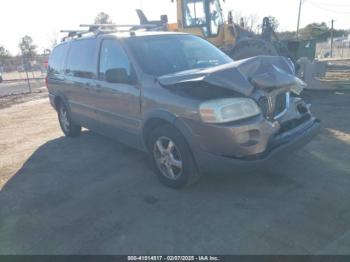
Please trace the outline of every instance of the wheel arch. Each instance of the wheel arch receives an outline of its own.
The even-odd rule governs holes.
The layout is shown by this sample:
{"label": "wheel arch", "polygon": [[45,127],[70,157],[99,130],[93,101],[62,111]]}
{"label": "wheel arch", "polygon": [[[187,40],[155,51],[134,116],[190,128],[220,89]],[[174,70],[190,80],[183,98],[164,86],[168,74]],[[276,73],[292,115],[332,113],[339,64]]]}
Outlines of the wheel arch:
{"label": "wheel arch", "polygon": [[189,147],[192,158],[198,171],[198,161],[197,157],[196,152],[197,147],[193,138],[193,135],[190,128],[183,119],[169,112],[161,110],[151,113],[145,122],[142,132],[143,134],[143,140],[146,151],[149,152],[148,140],[150,137],[152,131],[159,127],[163,125],[169,125],[175,128],[184,138],[185,142]]}
{"label": "wheel arch", "polygon": [[64,102],[61,96],[55,96],[54,99],[54,103],[56,110],[57,110],[60,104],[60,103],[64,103]]}
{"label": "wheel arch", "polygon": [[176,116],[169,112],[164,110],[155,110],[157,111],[153,111],[147,115],[143,124],[142,129],[142,134],[144,145],[146,150],[148,150],[148,140],[152,131],[153,130],[163,125],[170,124],[168,125],[173,125],[176,120]]}
{"label": "wheel arch", "polygon": [[143,141],[146,149],[148,150],[148,140],[151,133],[154,129],[167,124],[172,126],[178,130],[184,137],[187,143],[190,147],[193,152],[193,139],[191,139],[191,133],[190,129],[183,120],[179,117],[167,111],[163,110],[158,110],[149,114],[145,121],[142,129]]}
{"label": "wheel arch", "polygon": [[61,93],[57,93],[55,94],[54,95],[54,105],[56,110],[58,110],[59,103],[63,103],[66,107],[68,109],[69,113],[71,113],[70,108],[67,97],[63,94]]}

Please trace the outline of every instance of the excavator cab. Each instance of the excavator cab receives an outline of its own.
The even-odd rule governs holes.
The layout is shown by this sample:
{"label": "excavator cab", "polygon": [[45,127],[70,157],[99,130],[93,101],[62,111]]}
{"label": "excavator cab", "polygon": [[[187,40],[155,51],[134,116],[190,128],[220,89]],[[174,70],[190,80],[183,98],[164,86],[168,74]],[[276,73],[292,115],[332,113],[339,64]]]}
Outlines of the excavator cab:
{"label": "excavator cab", "polygon": [[203,37],[215,45],[223,49],[229,44],[235,43],[233,24],[229,30],[228,26],[230,26],[226,23],[223,15],[222,4],[221,0],[177,0],[177,18],[178,22],[177,25],[179,31],[194,34]]}
{"label": "excavator cab", "polygon": [[[236,41],[235,32],[233,23],[226,23],[223,15],[222,4],[222,0],[176,0],[177,10],[177,23],[167,24],[167,29],[170,31],[176,31],[185,32],[200,36],[206,39],[218,47],[226,51],[231,48]],[[148,21],[146,17],[141,10],[137,10],[141,24],[154,23],[156,21]]]}
{"label": "excavator cab", "polygon": [[182,12],[178,12],[178,21],[180,21],[184,31],[195,34],[200,35],[206,38],[213,38],[218,37],[223,26],[224,25],[224,21],[222,16],[222,12],[219,0],[185,0],[177,2],[183,5],[182,6],[178,6],[178,10],[182,10]]}
{"label": "excavator cab", "polygon": [[[258,55],[277,55],[275,48],[267,41],[258,38],[252,33],[240,26],[234,24],[233,21],[232,12],[229,12],[227,20],[225,19],[222,7],[225,1],[223,0],[177,0],[177,30],[183,32],[194,34],[204,38],[222,50],[234,59],[237,60]],[[168,30],[174,30],[174,25],[172,25]]]}
{"label": "excavator cab", "polygon": [[[222,50],[235,60],[239,60],[259,55],[284,56],[291,59],[298,69],[300,64],[296,61],[302,56],[306,55],[303,53],[295,50],[291,47],[295,46],[295,42],[300,47],[300,41],[292,40],[280,41],[275,32],[268,17],[263,19],[262,34],[259,36],[245,29],[243,25],[238,25],[233,23],[232,12],[229,12],[227,20],[224,18],[222,6],[226,0],[176,0],[177,19],[177,23],[168,23],[167,15],[162,15],[160,21],[149,21],[144,14],[142,10],[136,10],[140,19],[140,24],[144,26],[151,26],[152,29],[184,32],[197,35],[207,40]],[[314,52],[306,56],[310,60],[314,60]],[[321,72],[324,76],[325,71]],[[171,0],[174,4],[175,0]]]}
{"label": "excavator cab", "polygon": [[177,23],[169,23],[166,15],[161,16],[161,20],[157,21],[148,21],[142,10],[136,10],[140,19],[140,24],[146,26],[152,25],[152,29],[156,26],[163,30],[184,32],[200,36],[212,43],[230,56],[235,60],[238,60],[258,55],[276,55],[277,53],[272,44],[262,39],[257,38],[253,33],[233,23],[232,13],[229,12],[227,21],[225,21],[222,8],[224,0],[176,0],[177,18]]}

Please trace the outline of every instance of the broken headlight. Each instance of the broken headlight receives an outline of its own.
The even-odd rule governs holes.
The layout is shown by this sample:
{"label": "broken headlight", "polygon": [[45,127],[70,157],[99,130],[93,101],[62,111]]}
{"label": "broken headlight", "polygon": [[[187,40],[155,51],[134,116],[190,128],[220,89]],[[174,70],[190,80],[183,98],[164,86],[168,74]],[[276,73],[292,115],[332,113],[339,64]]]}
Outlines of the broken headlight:
{"label": "broken headlight", "polygon": [[225,123],[255,116],[261,113],[260,109],[256,103],[256,102],[249,98],[228,98],[222,99],[212,100],[201,103],[199,108],[202,121],[208,123]]}

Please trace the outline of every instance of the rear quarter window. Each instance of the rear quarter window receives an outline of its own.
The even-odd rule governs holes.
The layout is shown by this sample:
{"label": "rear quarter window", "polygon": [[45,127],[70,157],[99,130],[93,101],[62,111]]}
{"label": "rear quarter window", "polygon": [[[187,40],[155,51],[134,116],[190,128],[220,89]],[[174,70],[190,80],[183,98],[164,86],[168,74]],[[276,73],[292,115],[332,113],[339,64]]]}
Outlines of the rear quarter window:
{"label": "rear quarter window", "polygon": [[64,67],[64,62],[67,50],[68,45],[66,44],[61,44],[55,48],[50,56],[49,60],[48,71],[49,74],[58,74],[63,73]]}
{"label": "rear quarter window", "polygon": [[80,40],[72,42],[69,52],[67,60],[67,66],[66,71],[67,75],[78,77],[87,78],[95,78],[97,69],[96,60],[96,39],[83,39],[85,40]]}

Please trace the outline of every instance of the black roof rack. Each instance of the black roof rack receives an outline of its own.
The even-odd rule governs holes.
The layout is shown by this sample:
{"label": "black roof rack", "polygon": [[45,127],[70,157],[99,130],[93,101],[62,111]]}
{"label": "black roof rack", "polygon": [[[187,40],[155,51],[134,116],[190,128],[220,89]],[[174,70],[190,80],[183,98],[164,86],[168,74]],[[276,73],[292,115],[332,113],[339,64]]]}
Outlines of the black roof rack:
{"label": "black roof rack", "polygon": [[118,32],[130,32],[131,35],[135,35],[135,31],[143,30],[148,31],[161,31],[165,29],[164,26],[162,26],[151,24],[134,25],[130,24],[131,25],[125,24],[126,25],[110,24],[81,24],[80,27],[86,27],[89,29],[87,30],[61,30],[62,33],[68,33],[68,35],[62,39],[62,43],[63,42],[69,39],[79,38],[83,36],[85,34],[92,33],[98,35],[98,34],[102,34]]}
{"label": "black roof rack", "polygon": [[130,32],[139,30],[154,31],[159,31],[164,29],[165,28],[158,25],[150,24],[135,25],[133,24],[81,24],[80,27],[88,27],[90,32],[101,33],[103,33],[111,31],[116,32]]}
{"label": "black roof rack", "polygon": [[78,38],[83,36],[84,34],[91,33],[90,31],[82,30],[62,30],[59,32],[63,33],[67,33],[68,35],[63,38],[62,37],[62,42],[63,42],[69,39],[74,39],[72,38],[76,37]]}

